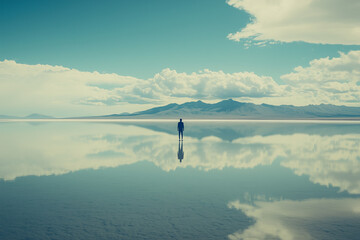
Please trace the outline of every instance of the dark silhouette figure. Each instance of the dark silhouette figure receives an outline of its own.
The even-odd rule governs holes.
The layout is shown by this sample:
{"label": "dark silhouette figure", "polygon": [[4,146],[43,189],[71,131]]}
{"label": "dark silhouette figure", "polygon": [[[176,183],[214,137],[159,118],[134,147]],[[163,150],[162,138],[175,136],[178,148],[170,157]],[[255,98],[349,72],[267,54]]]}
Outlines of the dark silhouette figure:
{"label": "dark silhouette figure", "polygon": [[183,140],[183,136],[184,126],[184,122],[183,124],[182,120],[181,118],[179,123],[178,121],[178,127],[177,127],[179,134],[179,142],[180,140],[180,134],[181,136],[181,140]]}
{"label": "dark silhouette figure", "polygon": [[181,163],[184,157],[183,145],[183,141],[179,141],[179,146],[177,156],[178,154],[178,158],[180,162]]}

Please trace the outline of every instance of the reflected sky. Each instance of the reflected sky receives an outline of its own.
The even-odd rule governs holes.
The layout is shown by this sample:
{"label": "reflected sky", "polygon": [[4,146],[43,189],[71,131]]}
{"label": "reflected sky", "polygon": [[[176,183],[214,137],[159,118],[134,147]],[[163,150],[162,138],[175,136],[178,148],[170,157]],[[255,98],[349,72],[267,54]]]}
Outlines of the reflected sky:
{"label": "reflected sky", "polygon": [[[35,239],[46,239],[52,234],[54,240],[76,235],[81,239],[89,239],[103,236],[116,239],[144,239],[148,238],[181,239],[187,238],[206,239],[325,239],[337,238],[350,239],[360,232],[360,220],[360,124],[262,123],[209,123],[187,122],[183,142],[179,142],[175,123],[136,122],[112,123],[32,123],[20,122],[14,123],[2,122],[0,140],[0,190],[3,196],[1,200],[0,221],[0,238],[23,239],[27,232],[26,228],[34,228],[34,224],[51,222],[53,218],[62,219],[50,224],[45,224],[51,231],[38,226],[33,230]],[[148,221],[153,222],[152,229],[147,228]]]}
{"label": "reflected sky", "polygon": [[257,222],[243,232],[243,229],[228,236],[231,239],[308,239],[353,239],[360,234],[360,227],[359,229],[360,220],[359,216],[360,212],[360,198],[353,199],[345,198],[343,199],[311,199],[300,201],[286,200],[270,202],[258,201],[253,205],[244,204],[239,201],[233,201],[228,204],[229,208],[239,209]]}
{"label": "reflected sky", "polygon": [[[318,130],[314,133],[312,124],[281,124],[281,135],[276,131],[280,129],[279,124],[237,124],[211,123],[207,124],[187,123],[187,131],[190,136],[186,136],[183,147],[177,141],[175,128],[170,123],[159,123],[163,130],[155,129],[156,123],[135,125],[123,124],[89,123],[47,123],[32,125],[25,123],[1,123],[1,130],[0,143],[3,148],[0,154],[0,178],[7,180],[12,180],[19,176],[62,174],[88,168],[97,169],[103,167],[114,167],[144,161],[151,162],[165,171],[170,171],[179,168],[191,167],[206,171],[228,167],[239,168],[253,168],[257,166],[271,165],[277,160],[281,166],[291,169],[296,175],[307,175],[312,182],[327,186],[331,185],[354,194],[360,194],[360,125],[354,124],[317,124]],[[231,138],[221,138],[217,133],[231,133]],[[174,128],[172,134],[167,132],[166,124]],[[183,158],[180,165],[175,159]],[[186,150],[186,158],[182,155]]]}

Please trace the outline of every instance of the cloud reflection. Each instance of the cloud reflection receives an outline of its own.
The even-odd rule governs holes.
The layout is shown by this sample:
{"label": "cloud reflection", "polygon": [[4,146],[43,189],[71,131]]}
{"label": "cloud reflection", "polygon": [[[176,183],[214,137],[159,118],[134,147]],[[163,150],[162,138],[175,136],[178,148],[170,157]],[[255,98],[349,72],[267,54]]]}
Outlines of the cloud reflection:
{"label": "cloud reflection", "polygon": [[[134,126],[125,125],[78,123],[57,123],[32,126],[22,123],[0,125],[2,132],[0,139],[2,150],[0,154],[0,178],[7,180],[12,180],[20,176],[62,174],[83,169],[97,169],[103,167],[113,167],[130,164],[142,161],[149,161],[165,171],[170,171],[179,168],[191,167],[206,171],[230,167],[247,169],[265,165],[271,165],[275,161],[279,161],[281,166],[291,169],[296,175],[307,175],[312,182],[327,186],[331,185],[354,194],[360,193],[360,134],[354,133],[327,135],[304,133],[260,135],[240,137],[233,141],[225,141],[217,137],[209,136],[200,139],[189,137],[185,137],[183,149],[186,149],[186,160],[180,164],[178,157],[178,142],[175,135]],[[206,131],[206,123],[203,127]]]}
{"label": "cloud reflection", "polygon": [[[249,217],[255,220],[255,224],[251,225],[248,229],[230,234],[228,238],[232,240],[239,239],[324,239],[354,239],[360,232],[358,227],[360,222],[360,198],[353,199],[346,198],[344,199],[310,199],[301,201],[285,200],[270,202],[258,201],[253,205],[245,204],[235,201],[229,203],[228,207],[240,210]],[[346,236],[351,233],[353,236]]]}

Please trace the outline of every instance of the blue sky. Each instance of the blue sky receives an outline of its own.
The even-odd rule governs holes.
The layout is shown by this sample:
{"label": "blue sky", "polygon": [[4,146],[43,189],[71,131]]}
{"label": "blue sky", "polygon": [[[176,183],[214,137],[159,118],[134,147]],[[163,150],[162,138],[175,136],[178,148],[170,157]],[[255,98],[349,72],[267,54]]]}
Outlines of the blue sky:
{"label": "blue sky", "polygon": [[[303,31],[297,21],[305,21],[301,17],[290,19],[286,17],[273,20],[271,16],[276,16],[277,12],[271,13],[270,17],[257,9],[263,5],[271,10],[262,0],[250,1],[232,0],[227,2],[223,0],[145,0],[133,1],[129,0],[115,1],[19,1],[0,1],[0,61],[14,60],[16,64],[61,66],[83,72],[115,73],[120,76],[129,76],[146,81],[166,69],[187,74],[207,69],[213,72],[221,71],[227,74],[252,72],[259,76],[271,77],[274,82],[280,84],[287,84],[283,76],[292,72],[295,67],[301,66],[305,68],[310,66],[310,60],[339,58],[339,51],[347,54],[351,51],[360,50],[360,43],[350,40],[355,37],[343,38],[331,37],[345,34],[332,35],[323,29],[335,29],[334,25],[319,25],[315,23],[330,22],[323,12],[331,14],[335,22],[345,18],[343,24],[349,26],[348,33],[358,31],[359,19],[351,12],[346,14],[347,9],[336,8],[342,1],[331,0],[330,4],[322,6],[322,0],[312,0],[313,5],[293,7],[307,13],[319,6],[319,16],[325,15],[324,19],[314,18],[315,24],[305,23],[314,26],[314,31]],[[141,109],[174,101],[184,101],[198,98],[204,94],[189,95],[185,98],[179,100],[180,96],[185,96],[191,89],[185,93],[161,93],[173,98],[160,100],[159,96],[155,97],[156,101],[138,101],[120,100],[112,95],[111,99],[99,101],[109,107],[105,112]],[[0,114],[21,114],[36,111],[48,111],[56,115],[66,115],[78,110],[66,111],[55,105],[24,111],[20,104],[16,107],[3,107],[8,111],[1,111]],[[255,28],[256,34],[244,32],[232,39],[229,34],[247,30],[246,26],[254,21],[259,24]],[[277,33],[281,21],[286,22],[294,32],[289,31],[288,37],[284,37],[284,32]],[[230,94],[232,98],[252,97],[240,90],[238,95]],[[90,105],[72,98],[71,103],[82,105],[83,109]],[[85,110],[81,113],[103,113],[92,106],[92,110]],[[107,82],[96,82],[96,86],[102,88],[110,84]],[[219,97],[202,97],[206,100],[218,100]],[[315,103],[332,103],[324,98]],[[334,104],[343,103],[345,98],[337,99]],[[270,102],[265,98],[260,100],[256,97],[256,102]],[[351,7],[357,10],[359,5],[355,4]],[[347,99],[353,104],[357,99]],[[292,11],[288,6],[284,11]],[[264,37],[253,40],[259,35]],[[267,22],[274,24],[266,26]]]}
{"label": "blue sky", "polygon": [[300,43],[282,44],[274,46],[245,48],[242,44],[228,40],[226,36],[231,32],[237,31],[250,22],[249,14],[226,4],[224,0],[145,0],[138,1],[1,1],[0,27],[3,33],[0,42],[1,59],[12,59],[22,63],[60,65],[87,71],[95,71],[148,78],[167,67],[188,73],[206,68],[228,72],[251,71],[261,74],[277,77],[300,65],[305,65],[314,58],[338,56],[337,52],[360,49],[360,46],[329,45]]}

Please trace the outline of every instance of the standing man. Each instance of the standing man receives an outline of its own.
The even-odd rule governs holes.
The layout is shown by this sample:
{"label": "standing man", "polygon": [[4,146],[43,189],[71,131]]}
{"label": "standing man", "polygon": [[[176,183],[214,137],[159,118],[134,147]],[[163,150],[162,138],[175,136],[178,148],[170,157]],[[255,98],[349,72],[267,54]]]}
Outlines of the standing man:
{"label": "standing man", "polygon": [[178,121],[178,125],[177,129],[178,127],[179,137],[179,142],[180,140],[180,134],[181,136],[181,140],[183,140],[183,135],[184,127],[184,123],[183,123],[181,118],[179,123]]}

